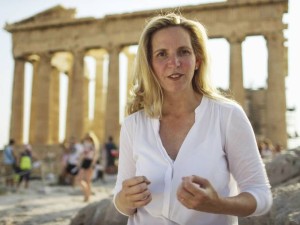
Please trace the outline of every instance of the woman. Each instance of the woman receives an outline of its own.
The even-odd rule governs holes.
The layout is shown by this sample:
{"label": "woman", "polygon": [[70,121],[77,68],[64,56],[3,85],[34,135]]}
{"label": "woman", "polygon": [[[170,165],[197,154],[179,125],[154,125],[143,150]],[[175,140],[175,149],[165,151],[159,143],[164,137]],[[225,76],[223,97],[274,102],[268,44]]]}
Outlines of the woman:
{"label": "woman", "polygon": [[77,183],[77,177],[79,173],[81,160],[83,152],[83,147],[81,143],[77,141],[78,140],[74,137],[71,137],[69,141],[69,143],[67,143],[66,148],[68,148],[68,155],[66,165],[66,179],[69,180],[72,186],[75,187]]}
{"label": "woman", "polygon": [[89,201],[91,193],[91,183],[95,164],[96,160],[96,154],[95,145],[93,140],[91,136],[88,135],[84,138],[83,143],[83,152],[82,156],[81,167],[79,172],[78,177],[82,190],[84,194],[84,200],[85,202]]}
{"label": "woman", "polygon": [[125,120],[121,130],[120,143],[119,170],[115,188],[114,202],[116,207],[121,213],[129,216],[128,224],[132,225],[143,224],[221,225],[238,224],[237,216],[251,216],[264,214],[270,209],[272,202],[269,182],[261,159],[258,151],[253,130],[242,108],[234,102],[220,95],[210,82],[208,75],[208,66],[207,37],[204,27],[199,23],[174,14],[152,18],[145,28],[140,39],[134,76],[134,82],[133,99],[129,105],[128,110],[129,115]]}

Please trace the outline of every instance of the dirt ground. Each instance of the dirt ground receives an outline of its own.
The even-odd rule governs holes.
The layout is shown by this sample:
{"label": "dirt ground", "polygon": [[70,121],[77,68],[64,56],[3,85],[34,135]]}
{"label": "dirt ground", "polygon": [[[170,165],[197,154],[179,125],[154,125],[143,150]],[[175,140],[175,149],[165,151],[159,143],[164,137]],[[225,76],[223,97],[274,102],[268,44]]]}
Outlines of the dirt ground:
{"label": "dirt ground", "polygon": [[21,189],[17,192],[2,191],[5,190],[2,183],[1,186],[2,192],[0,194],[0,225],[69,225],[70,221],[80,209],[93,202],[98,201],[111,195],[115,180],[115,176],[105,176],[105,183],[101,180],[93,182],[93,194],[89,203],[83,202],[83,196],[80,187],[60,186],[44,182],[40,180],[31,180],[29,189]]}

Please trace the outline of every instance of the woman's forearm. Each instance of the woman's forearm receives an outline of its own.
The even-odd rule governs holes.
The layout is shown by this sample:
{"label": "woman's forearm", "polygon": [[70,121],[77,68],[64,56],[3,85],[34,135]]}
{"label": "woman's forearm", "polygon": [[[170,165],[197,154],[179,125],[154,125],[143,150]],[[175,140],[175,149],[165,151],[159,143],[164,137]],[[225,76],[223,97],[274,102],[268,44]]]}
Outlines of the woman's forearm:
{"label": "woman's forearm", "polygon": [[242,217],[248,216],[255,212],[257,204],[255,199],[254,196],[249,193],[245,192],[243,192],[238,195],[233,197],[231,197],[221,198],[220,210],[219,214],[225,214],[237,216]]}

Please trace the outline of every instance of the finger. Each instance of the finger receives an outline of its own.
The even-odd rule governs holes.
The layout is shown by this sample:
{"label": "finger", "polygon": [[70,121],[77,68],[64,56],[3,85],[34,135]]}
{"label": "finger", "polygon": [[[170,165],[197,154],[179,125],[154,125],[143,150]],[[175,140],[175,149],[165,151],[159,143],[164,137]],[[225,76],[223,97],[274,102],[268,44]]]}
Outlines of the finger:
{"label": "finger", "polygon": [[148,186],[150,183],[151,183],[145,176],[145,181]]}
{"label": "finger", "polygon": [[[191,176],[187,177],[183,177],[182,186],[184,190],[192,195],[192,197],[195,196],[200,193],[204,191],[205,187],[204,188],[204,183],[200,182],[197,178],[194,178],[197,176]],[[198,178],[203,179],[205,178],[202,178],[198,177]]]}
{"label": "finger", "polygon": [[147,190],[142,193],[135,195],[136,201],[144,201],[148,199],[150,196],[151,198],[151,194],[149,190]]}
{"label": "finger", "polygon": [[151,202],[152,198],[151,194],[149,195],[145,198],[141,200],[137,201],[134,201],[133,204],[134,207],[137,208],[144,206]]}
{"label": "finger", "polygon": [[124,181],[123,182],[123,187],[129,187],[137,185],[144,182],[148,184],[150,184],[150,181],[144,176],[138,176],[131,178]]}
{"label": "finger", "polygon": [[151,194],[149,190],[146,190],[143,192],[135,194],[127,195],[131,202],[132,201],[142,201],[146,199],[150,196],[151,196]]}
{"label": "finger", "polygon": [[[144,204],[148,204],[148,202],[152,199],[150,191],[147,188],[145,191],[138,193],[129,193],[133,190],[127,190],[128,192],[123,194],[125,194],[126,201],[129,206],[136,207],[140,206]],[[134,188],[129,188],[132,189]]]}
{"label": "finger", "polygon": [[188,192],[182,188],[183,189],[179,189],[177,193],[177,198],[180,203],[187,208],[190,208],[192,202],[194,198],[195,197]]}
{"label": "finger", "polygon": [[148,190],[148,185],[144,182],[145,183],[140,183],[134,186],[128,186],[124,188],[124,190],[127,196],[128,195],[133,195],[142,193]]}
{"label": "finger", "polygon": [[184,187],[183,182],[179,187],[177,191],[177,198],[181,203],[184,199],[187,200],[193,198],[193,194],[190,192],[185,188]]}
{"label": "finger", "polygon": [[206,179],[205,178],[194,175],[192,176],[191,177],[192,182],[197,184],[201,187],[203,188],[207,188],[207,187],[211,186],[210,182]]}

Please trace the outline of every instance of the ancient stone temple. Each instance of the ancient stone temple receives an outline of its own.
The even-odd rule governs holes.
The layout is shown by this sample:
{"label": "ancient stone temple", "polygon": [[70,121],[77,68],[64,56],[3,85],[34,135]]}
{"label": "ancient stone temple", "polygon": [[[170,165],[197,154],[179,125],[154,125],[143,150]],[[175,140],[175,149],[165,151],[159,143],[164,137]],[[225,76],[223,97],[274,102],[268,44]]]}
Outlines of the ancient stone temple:
{"label": "ancient stone temple", "polygon": [[[100,19],[90,18],[75,18],[75,9],[66,9],[60,6],[56,6],[22,21],[6,25],[5,29],[12,34],[13,44],[13,54],[15,62],[10,137],[15,139],[17,143],[23,143],[24,137],[24,80],[25,63],[31,63],[33,68],[32,81],[31,108],[29,127],[29,143],[34,144],[52,145],[58,143],[60,92],[59,85],[59,74],[64,73],[68,78],[67,110],[65,123],[66,129],[65,137],[75,136],[81,138],[86,132],[93,131],[102,143],[111,134],[118,140],[120,127],[119,116],[119,88],[120,78],[119,73],[120,63],[119,56],[122,51],[127,57],[128,65],[132,64],[135,56],[128,52],[128,46],[136,45],[146,20],[154,15],[158,14],[162,10],[153,10],[113,15],[108,15]],[[246,104],[249,98],[243,86],[242,43],[247,36],[261,35],[266,39],[268,55],[268,71],[267,88],[263,95],[263,101],[264,111],[259,115],[258,122],[264,129],[256,130],[258,135],[267,137],[275,143],[279,143],[283,146],[287,146],[286,121],[285,115],[286,111],[285,78],[287,74],[287,50],[284,44],[285,40],[283,32],[288,26],[282,22],[284,13],[288,11],[288,0],[228,0],[227,2],[203,4],[194,6],[181,7],[180,11],[185,17],[199,20],[206,26],[209,32],[209,38],[225,38],[230,46],[230,88],[236,99],[245,109],[250,118],[255,118],[255,111],[247,110]],[[94,57],[96,63],[94,120],[88,120],[88,89],[89,77],[86,72],[84,57]],[[105,63],[107,61],[107,79],[105,83],[103,78]],[[167,9],[164,11],[172,11],[175,9]],[[132,67],[128,66],[129,72]]]}

